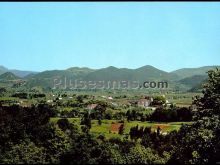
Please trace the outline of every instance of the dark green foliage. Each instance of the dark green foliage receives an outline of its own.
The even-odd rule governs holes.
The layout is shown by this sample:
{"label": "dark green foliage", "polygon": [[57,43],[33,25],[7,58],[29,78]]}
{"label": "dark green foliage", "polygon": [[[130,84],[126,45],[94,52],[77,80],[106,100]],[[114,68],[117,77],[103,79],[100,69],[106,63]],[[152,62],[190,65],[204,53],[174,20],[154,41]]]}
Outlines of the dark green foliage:
{"label": "dark green foliage", "polygon": [[203,93],[203,97],[198,97],[193,101],[196,106],[194,120],[196,121],[191,127],[187,126],[183,126],[180,130],[177,137],[177,145],[175,146],[174,153],[169,161],[169,162],[174,163],[172,162],[179,163],[197,163],[199,164],[220,162],[220,142],[219,144],[220,138],[220,115],[219,111],[220,105],[220,72],[217,68],[216,70],[212,70],[208,72],[208,76],[209,76],[207,84],[205,84]]}
{"label": "dark green foliage", "polygon": [[191,109],[189,108],[181,107],[183,108],[172,107],[174,108],[168,109],[158,108],[149,116],[149,120],[154,121],[163,122],[167,122],[184,121],[192,121],[192,119],[193,113]]}
{"label": "dark green foliage", "polygon": [[39,98],[46,97],[46,95],[42,93],[37,94],[37,93],[29,95],[34,98]]}
{"label": "dark green foliage", "polygon": [[[48,162],[55,163],[59,161],[59,156],[68,149],[69,141],[67,136],[53,124],[49,123],[49,119],[55,115],[54,110],[50,107],[43,104],[39,104],[38,106],[26,107],[26,108],[18,106],[0,107],[0,147],[1,155],[0,162],[5,163],[32,163],[35,161],[39,163]],[[39,154],[37,158],[35,154]],[[22,157],[18,155],[21,153]]]}
{"label": "dark green foliage", "polygon": [[91,124],[91,118],[89,113],[87,112],[86,112],[83,117],[81,121],[81,125],[85,125],[88,129],[90,129],[92,125]]}
{"label": "dark green foliage", "polygon": [[153,98],[153,102],[150,104],[155,105],[163,105],[166,101],[165,97],[161,96],[156,96],[154,97]]}
{"label": "dark green foliage", "polygon": [[125,130],[124,125],[125,124],[121,124],[119,128],[119,132],[118,132],[121,136],[124,132],[124,128]]}
{"label": "dark green foliage", "polygon": [[57,124],[61,130],[66,131],[68,128],[69,130],[71,126],[68,120],[69,119],[63,118],[65,119],[59,119],[57,122]]}
{"label": "dark green foliage", "polygon": [[22,93],[15,93],[11,96],[13,97],[17,97],[23,99],[27,99],[28,97],[28,93],[20,92]]}
{"label": "dark green foliage", "polygon": [[7,91],[5,88],[1,87],[0,88],[0,96],[3,96]]}

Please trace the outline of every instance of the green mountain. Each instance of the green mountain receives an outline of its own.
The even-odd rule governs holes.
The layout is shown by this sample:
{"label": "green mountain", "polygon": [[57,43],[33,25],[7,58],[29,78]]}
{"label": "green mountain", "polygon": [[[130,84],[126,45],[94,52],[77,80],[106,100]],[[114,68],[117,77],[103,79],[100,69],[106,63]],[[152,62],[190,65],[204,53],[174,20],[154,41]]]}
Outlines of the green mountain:
{"label": "green mountain", "polygon": [[207,83],[207,79],[204,80],[194,86],[190,89],[187,91],[192,92],[201,92],[203,89],[203,85]]}
{"label": "green mountain", "polygon": [[53,88],[55,84],[59,84],[57,83],[63,84],[68,83],[68,84],[72,83],[70,81],[78,80],[82,80],[86,75],[94,71],[93,69],[85,68],[73,67],[66,70],[57,70],[45,71],[37,74],[33,74],[25,77],[27,81],[27,86],[29,87],[40,86],[45,87],[49,87]]}
{"label": "green mountain", "polygon": [[16,80],[21,79],[21,78],[17,76],[10,72],[7,72],[1,75],[0,76],[0,81],[5,81],[12,80]]}
{"label": "green mountain", "polygon": [[66,80],[67,84],[71,81],[80,80],[87,81],[112,81],[110,82],[117,81],[139,81],[140,83],[146,81],[167,81],[171,82],[171,80],[175,80],[177,76],[177,75],[160,70],[151,66],[148,65],[143,67],[135,69],[119,68],[114,67],[112,66],[105,68],[94,70],[96,69],[82,68],[76,67],[70,68],[66,70],[59,70],[45,71],[25,78],[29,81],[27,81],[27,85],[30,87],[37,86],[52,87],[55,83],[59,83],[64,84]]}
{"label": "green mountain", "polygon": [[121,69],[111,66],[110,67],[99,69],[86,75],[84,78],[84,80],[91,81],[100,81],[98,80],[103,81],[101,80],[105,81],[122,80],[127,80],[131,79],[132,74],[132,70],[130,69],[123,68]]}
{"label": "green mountain", "polygon": [[24,78],[25,77],[31,74],[36,74],[39,72],[29,71],[24,71],[18,70],[12,69],[14,70],[8,70],[17,76],[20,77]]}
{"label": "green mountain", "polygon": [[195,75],[207,75],[207,73],[206,72],[211,69],[213,69],[217,67],[220,67],[220,66],[203,66],[205,67],[193,68],[186,68],[180,69],[169,73],[173,73],[179,76],[179,80],[189,77],[191,77]]}
{"label": "green mountain", "polygon": [[0,66],[0,75],[8,71],[8,69],[3,66]]}
{"label": "green mountain", "polygon": [[193,86],[195,86],[207,79],[209,77],[206,75],[196,75],[194,76],[188,77],[180,80],[179,82],[182,84],[192,87]]}
{"label": "green mountain", "polygon": [[207,80],[208,76],[206,75],[196,75],[194,76],[189,77],[179,80],[178,83],[184,85],[185,85],[186,90],[193,91],[195,92],[196,91],[200,89],[201,87],[202,89],[202,84]]}
{"label": "green mountain", "polygon": [[[145,81],[153,81],[158,82],[163,81],[167,81],[171,89],[176,90],[186,91],[196,87],[204,81],[207,77],[207,71],[211,69],[215,68],[215,66],[209,66],[197,68],[186,68],[171,72],[166,72],[149,65],[147,65],[136,69],[118,68],[111,66],[106,68],[96,69],[92,69],[85,67],[81,68],[79,67],[75,67],[69,68],[65,70],[50,70],[38,73],[31,73],[24,77],[27,87],[33,87],[40,86],[45,88],[49,87],[53,88],[56,85],[61,84],[61,86],[69,85],[75,82],[75,80],[90,81],[123,81],[121,80],[128,81],[137,81],[142,84]],[[15,77],[8,75],[9,79],[16,79],[19,77]],[[8,77],[3,74],[3,78]]]}
{"label": "green mountain", "polygon": [[152,66],[148,65],[145,66],[141,67],[134,70],[133,77],[134,75],[135,79],[138,79],[143,81],[150,80],[162,80],[166,81],[175,80],[179,77],[177,75],[173,73],[169,73],[158,69]]}
{"label": "green mountain", "polygon": [[86,67],[79,68],[81,67],[72,67],[66,70],[69,71],[75,74],[76,75],[87,74],[92,72],[96,70],[95,69],[91,69]]}
{"label": "green mountain", "polygon": [[163,71],[151,66],[147,65],[140,68],[134,69],[121,68],[117,68],[112,66],[105,68],[97,70],[88,74],[85,78],[87,80],[119,80],[134,81],[138,81],[143,82],[149,80],[155,81],[158,80],[166,80],[175,79],[177,76],[174,74]]}
{"label": "green mountain", "polygon": [[28,71],[24,71],[12,69],[9,69],[3,66],[0,66],[0,75],[6,73],[6,72],[10,72],[14,74],[19,77],[23,77],[22,78],[29,75],[30,74],[35,74],[39,72]]}

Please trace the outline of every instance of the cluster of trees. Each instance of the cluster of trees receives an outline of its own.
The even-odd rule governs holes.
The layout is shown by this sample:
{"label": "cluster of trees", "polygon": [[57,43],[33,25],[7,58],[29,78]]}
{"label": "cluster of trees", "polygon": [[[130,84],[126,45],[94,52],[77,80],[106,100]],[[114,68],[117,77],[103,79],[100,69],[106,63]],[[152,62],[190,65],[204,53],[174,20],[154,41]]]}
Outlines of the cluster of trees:
{"label": "cluster of trees", "polygon": [[166,98],[162,96],[156,96],[154,97],[153,98],[153,103],[152,101],[151,105],[162,105],[166,103]]}
{"label": "cluster of trees", "polygon": [[125,115],[127,119],[127,121],[133,121],[137,120],[142,121],[146,121],[149,116],[149,114],[144,114],[143,112],[147,110],[141,107],[134,107],[136,108],[132,108],[131,110],[129,109],[126,113]]}
{"label": "cluster of trees", "polygon": [[22,107],[14,105],[12,106],[1,106],[0,109],[0,163],[56,163],[60,155],[67,149],[70,144],[67,136],[55,125],[49,122],[51,116],[56,116],[56,111],[47,105],[39,104],[38,106],[26,107]]}
{"label": "cluster of trees", "polygon": [[157,108],[148,118],[148,120],[152,121],[163,122],[169,122],[186,121],[192,121],[193,113],[191,109],[190,108],[182,107],[181,108],[177,107],[173,107],[169,109],[159,108]]}
{"label": "cluster of trees", "polygon": [[7,92],[6,88],[0,87],[0,96],[2,96]]}
{"label": "cluster of trees", "polygon": [[27,99],[28,97],[28,93],[22,92],[18,92],[20,93],[16,93],[12,94],[12,97],[17,97],[21,99]]}
{"label": "cluster of trees", "polygon": [[149,135],[151,132],[151,127],[145,127],[147,128],[141,127],[140,126],[140,130],[137,124],[137,126],[133,127],[130,128],[130,132],[129,133],[131,140],[135,140],[135,141],[140,138],[141,138],[145,135]]}
{"label": "cluster of trees", "polygon": [[203,97],[197,97],[194,101],[194,105],[196,105],[195,115],[193,117],[196,122],[191,126],[187,126],[181,127],[177,137],[178,141],[174,148],[174,153],[169,161],[171,163],[175,162],[176,163],[192,163],[196,164],[215,163],[220,163],[220,70],[216,68],[216,70],[210,70],[208,73],[208,78],[207,82],[204,86],[203,93]]}
{"label": "cluster of trees", "polygon": [[127,119],[127,121],[134,121],[138,120],[143,122],[146,121],[166,122],[191,121],[193,120],[193,112],[191,108],[181,107],[174,107],[167,109],[160,107],[150,113],[145,113],[145,115],[141,109],[142,108],[137,107],[135,108],[127,111],[125,115]]}
{"label": "cluster of trees", "polygon": [[42,98],[47,96],[43,93],[35,93],[33,94],[29,94],[29,97],[32,98]]}
{"label": "cluster of trees", "polygon": [[19,92],[12,94],[12,97],[17,97],[21,99],[26,99],[31,98],[29,99],[35,98],[39,98],[46,97],[46,95],[42,93],[36,93],[30,94],[32,93],[29,94],[25,92]]}

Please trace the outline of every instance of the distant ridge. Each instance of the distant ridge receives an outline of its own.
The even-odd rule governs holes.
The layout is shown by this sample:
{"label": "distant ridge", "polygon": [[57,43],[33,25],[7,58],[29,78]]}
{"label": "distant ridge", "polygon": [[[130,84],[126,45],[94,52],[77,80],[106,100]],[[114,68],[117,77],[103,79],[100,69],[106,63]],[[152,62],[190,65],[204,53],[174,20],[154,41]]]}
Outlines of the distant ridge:
{"label": "distant ridge", "polygon": [[3,66],[0,66],[0,75],[8,71],[8,69]]}
{"label": "distant ridge", "polygon": [[0,75],[6,73],[6,72],[10,72],[14,74],[19,77],[23,77],[22,78],[29,75],[30,74],[35,74],[39,72],[29,71],[24,71],[13,69],[9,69],[1,65],[0,68]]}
{"label": "distant ridge", "polygon": [[8,73],[10,70],[2,66],[0,66],[0,71],[8,74],[0,75],[4,78],[11,77],[11,79],[15,79],[21,77],[26,80],[29,87],[39,86],[46,87],[51,87],[54,83],[54,79],[60,79],[64,80],[65,77],[68,80],[72,80],[95,81],[118,81],[122,80],[129,81],[137,81],[141,82],[148,81],[166,81],[170,84],[171,88],[177,88],[183,90],[198,89],[200,88],[195,88],[201,86],[201,83],[207,79],[207,71],[215,68],[220,66],[207,66],[196,68],[186,68],[175,70],[177,71],[168,72],[158,69],[150,65],[146,65],[135,69],[123,68],[119,68],[111,66],[105,68],[97,69],[91,69],[87,67],[73,67],[63,70],[49,70],[37,73],[36,72],[32,72],[15,70],[11,70],[14,75]]}
{"label": "distant ridge", "polygon": [[213,69],[217,67],[220,67],[220,66],[214,65],[216,66],[206,66],[195,68],[185,68],[179,69],[171,72],[169,73],[173,73],[179,76],[180,80],[181,79],[194,76],[195,75],[207,75],[207,73],[206,72],[211,69]]}

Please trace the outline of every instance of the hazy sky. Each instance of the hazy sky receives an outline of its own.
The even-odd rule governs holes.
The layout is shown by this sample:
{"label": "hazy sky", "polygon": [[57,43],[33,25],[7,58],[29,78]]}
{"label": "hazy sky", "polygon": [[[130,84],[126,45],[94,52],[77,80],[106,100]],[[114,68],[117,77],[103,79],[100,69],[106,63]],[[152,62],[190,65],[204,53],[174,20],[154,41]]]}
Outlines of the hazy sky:
{"label": "hazy sky", "polygon": [[195,67],[209,65],[220,65],[220,2],[181,2],[177,3],[171,2],[107,2],[100,3],[96,2],[80,2],[64,3],[52,2],[48,3],[44,2],[16,3],[6,3],[0,2],[0,64],[12,69],[32,70],[39,71],[54,69],[64,69],[75,66],[83,67],[100,68],[111,66],[133,68],[137,68],[146,65],[150,65],[166,71],[170,71],[185,67]]}

